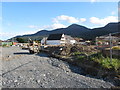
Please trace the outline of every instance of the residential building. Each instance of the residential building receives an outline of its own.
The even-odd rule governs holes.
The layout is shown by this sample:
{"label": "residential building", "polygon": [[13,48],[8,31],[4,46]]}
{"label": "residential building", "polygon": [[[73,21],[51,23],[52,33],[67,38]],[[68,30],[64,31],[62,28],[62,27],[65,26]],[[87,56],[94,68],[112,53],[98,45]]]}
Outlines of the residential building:
{"label": "residential building", "polygon": [[75,44],[76,42],[76,40],[70,36],[69,35],[61,34],[51,34],[47,37],[49,38],[44,38],[41,40],[41,44],[44,45],[44,44],[49,45],[60,45],[71,44]]}

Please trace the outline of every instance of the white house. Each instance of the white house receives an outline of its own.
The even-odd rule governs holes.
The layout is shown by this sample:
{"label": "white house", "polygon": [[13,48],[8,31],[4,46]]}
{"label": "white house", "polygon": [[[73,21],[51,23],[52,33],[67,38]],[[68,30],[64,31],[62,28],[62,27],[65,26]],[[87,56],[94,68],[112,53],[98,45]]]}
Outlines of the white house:
{"label": "white house", "polygon": [[[72,38],[71,36],[65,35],[64,34],[50,34],[49,37],[46,39],[45,38],[41,40],[42,43],[46,43],[47,45],[65,45],[65,44],[73,44],[76,43],[76,40],[74,40],[74,38]],[[45,41],[46,40],[46,41]]]}
{"label": "white house", "polygon": [[79,40],[79,44],[83,45],[87,45],[86,44],[85,40],[81,39]]}
{"label": "white house", "polygon": [[47,40],[47,37],[44,37],[41,41],[41,45],[45,45]]}
{"label": "white house", "polygon": [[67,44],[75,44],[77,41],[75,39],[68,35],[65,35],[65,40]]}
{"label": "white house", "polygon": [[47,39],[46,44],[49,45],[58,45],[65,44],[65,35],[63,34],[50,34],[48,38]]}

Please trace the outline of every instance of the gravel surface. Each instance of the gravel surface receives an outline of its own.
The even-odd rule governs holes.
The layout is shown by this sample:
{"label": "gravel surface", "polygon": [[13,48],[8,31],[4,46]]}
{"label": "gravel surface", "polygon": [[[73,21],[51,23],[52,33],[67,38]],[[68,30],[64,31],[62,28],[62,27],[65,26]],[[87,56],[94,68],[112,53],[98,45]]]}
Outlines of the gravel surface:
{"label": "gravel surface", "polygon": [[[82,70],[81,69],[77,67],[72,65],[65,62],[64,61],[49,57],[45,54],[42,54],[42,53],[38,55],[36,54],[29,54],[28,50],[23,50],[18,47],[10,47],[8,48],[2,48],[2,59],[0,60],[2,64],[2,74],[0,74],[0,76],[2,79],[2,87],[5,88],[16,88],[14,87],[21,88],[109,88],[114,85],[112,83],[106,82],[102,80],[84,76],[81,74]],[[1,50],[0,52],[1,54]]]}

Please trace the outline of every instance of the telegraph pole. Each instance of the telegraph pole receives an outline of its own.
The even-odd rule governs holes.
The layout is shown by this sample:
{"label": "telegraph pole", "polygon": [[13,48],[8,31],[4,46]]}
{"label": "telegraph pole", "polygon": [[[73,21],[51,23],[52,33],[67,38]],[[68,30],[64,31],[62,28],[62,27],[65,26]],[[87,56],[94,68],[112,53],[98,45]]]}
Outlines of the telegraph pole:
{"label": "telegraph pole", "polygon": [[109,34],[110,46],[110,63],[112,63],[112,40],[111,33]]}
{"label": "telegraph pole", "polygon": [[98,50],[98,37],[96,37],[96,44]]}

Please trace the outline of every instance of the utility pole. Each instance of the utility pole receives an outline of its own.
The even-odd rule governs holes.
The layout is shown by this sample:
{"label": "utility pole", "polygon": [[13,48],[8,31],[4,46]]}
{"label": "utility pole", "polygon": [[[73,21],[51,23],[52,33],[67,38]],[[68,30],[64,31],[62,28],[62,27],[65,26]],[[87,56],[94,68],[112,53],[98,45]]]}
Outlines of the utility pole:
{"label": "utility pole", "polygon": [[98,37],[96,37],[96,44],[98,50]]}
{"label": "utility pole", "polygon": [[112,63],[112,40],[111,33],[109,34],[110,46],[110,63]]}
{"label": "utility pole", "polygon": [[12,39],[12,42],[14,42],[14,36]]}

